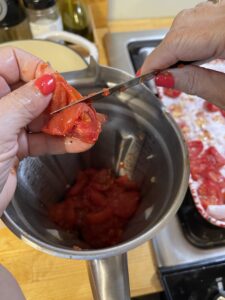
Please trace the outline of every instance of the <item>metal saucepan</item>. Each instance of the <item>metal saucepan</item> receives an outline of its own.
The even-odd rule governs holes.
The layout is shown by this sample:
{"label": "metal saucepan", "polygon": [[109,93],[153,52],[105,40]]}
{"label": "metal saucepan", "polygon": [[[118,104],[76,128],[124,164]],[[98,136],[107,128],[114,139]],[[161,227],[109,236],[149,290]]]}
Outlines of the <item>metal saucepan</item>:
{"label": "metal saucepan", "polygon": [[[132,249],[151,239],[176,213],[184,197],[187,190],[189,174],[189,168],[187,150],[181,134],[176,124],[157,98],[143,85],[119,94],[107,97],[107,101],[95,103],[97,111],[104,113],[108,116],[108,120],[96,145],[86,153],[26,158],[20,164],[18,171],[18,186],[13,200],[3,215],[3,219],[7,226],[18,236],[37,249],[48,253],[66,258],[88,260],[89,272],[94,298],[100,300],[121,300],[130,299],[126,251]],[[59,201],[65,190],[65,186],[73,182],[79,169],[91,167],[103,168],[111,168],[119,175],[124,170],[120,168],[120,162],[124,162],[127,174],[141,184],[142,200],[139,208],[136,214],[130,222],[124,234],[123,242],[115,246],[103,249],[77,250],[76,246],[80,245],[77,237],[61,230],[49,221],[46,210],[46,204]],[[92,62],[86,70],[68,73],[64,74],[66,79],[85,95],[104,87],[128,80],[131,76],[125,72],[107,67],[99,66]]]}

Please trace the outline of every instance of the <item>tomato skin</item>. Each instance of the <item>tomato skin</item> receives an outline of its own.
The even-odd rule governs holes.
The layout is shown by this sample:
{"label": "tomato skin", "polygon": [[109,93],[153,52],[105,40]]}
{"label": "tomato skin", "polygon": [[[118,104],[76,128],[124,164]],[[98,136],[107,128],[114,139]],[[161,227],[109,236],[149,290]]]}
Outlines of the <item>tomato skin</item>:
{"label": "tomato skin", "polygon": [[58,113],[54,114],[52,118],[48,122],[42,129],[43,132],[48,134],[60,136],[66,136],[75,137],[85,142],[89,143],[93,143],[97,140],[101,130],[101,125],[98,121],[96,117],[96,111],[85,103],[79,103],[76,105],[68,108]]}
{"label": "tomato skin", "polygon": [[[95,143],[101,131],[102,124],[106,121],[105,116],[101,114],[97,114],[95,110],[90,103],[79,103],[52,115],[49,115],[49,119],[42,129],[42,132],[52,135],[74,137],[79,139],[84,142],[89,143]],[[63,77],[58,73],[54,73],[53,76],[55,77],[56,87],[51,101],[49,105],[46,110],[47,115],[48,114],[78,100],[82,99],[83,97],[76,89],[69,85]]]}
{"label": "tomato skin", "polygon": [[217,106],[209,102],[205,101],[203,105],[204,109],[205,109],[210,112],[215,112],[220,110]]}
{"label": "tomato skin", "polygon": [[175,89],[169,88],[163,88],[163,91],[164,95],[168,96],[169,97],[174,99],[178,97],[181,93],[181,91]]}

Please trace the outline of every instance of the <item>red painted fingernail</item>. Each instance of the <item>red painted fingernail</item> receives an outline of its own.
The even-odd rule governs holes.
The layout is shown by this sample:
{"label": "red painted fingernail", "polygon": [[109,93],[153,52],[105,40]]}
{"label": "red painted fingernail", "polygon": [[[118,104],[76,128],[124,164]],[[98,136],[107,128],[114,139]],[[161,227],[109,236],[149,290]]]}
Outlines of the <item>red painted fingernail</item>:
{"label": "red painted fingernail", "polygon": [[141,74],[141,67],[136,73],[136,77],[139,77]]}
{"label": "red painted fingernail", "polygon": [[155,84],[158,86],[160,86],[168,88],[174,88],[175,83],[173,75],[169,72],[165,72],[163,73],[159,73],[159,74],[155,76]]}
{"label": "red painted fingernail", "polygon": [[35,85],[40,91],[43,95],[48,95],[54,91],[55,89],[55,78],[50,74],[46,74],[42,76],[35,81]]}

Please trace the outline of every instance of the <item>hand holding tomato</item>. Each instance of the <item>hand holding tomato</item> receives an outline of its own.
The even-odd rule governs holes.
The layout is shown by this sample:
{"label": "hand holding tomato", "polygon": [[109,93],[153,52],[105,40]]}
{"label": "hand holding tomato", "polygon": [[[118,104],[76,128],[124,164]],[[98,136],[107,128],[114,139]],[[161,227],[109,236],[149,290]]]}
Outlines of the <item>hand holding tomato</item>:
{"label": "hand holding tomato", "polygon": [[[40,77],[44,72],[41,68],[43,62],[38,58],[17,48],[5,47],[0,49],[0,146],[0,216],[8,204],[14,193],[17,181],[15,168],[19,160],[29,155],[34,156],[46,154],[58,154],[68,152],[80,152],[89,149],[92,145],[76,139],[71,140],[71,138],[50,136],[40,132],[44,122],[42,113],[46,108],[51,100],[54,89],[54,80],[52,80],[51,72],[54,72],[49,68],[44,69],[49,75]],[[34,80],[39,77],[41,79]]]}
{"label": "hand holding tomato", "polygon": [[[224,42],[225,36],[225,0],[215,4],[209,1],[198,4],[195,8],[183,10],[176,16],[170,29],[166,36],[159,46],[146,58],[141,70],[143,74],[154,70],[164,70],[169,68],[176,63],[180,61],[193,61],[213,59],[218,58],[225,59],[225,46]],[[170,82],[170,87],[180,90],[189,94],[197,95],[216,104],[221,108],[225,108],[225,74],[196,66],[185,66],[181,68],[171,69],[168,71],[173,75],[174,79],[173,87],[171,81],[160,85],[167,87]]]}

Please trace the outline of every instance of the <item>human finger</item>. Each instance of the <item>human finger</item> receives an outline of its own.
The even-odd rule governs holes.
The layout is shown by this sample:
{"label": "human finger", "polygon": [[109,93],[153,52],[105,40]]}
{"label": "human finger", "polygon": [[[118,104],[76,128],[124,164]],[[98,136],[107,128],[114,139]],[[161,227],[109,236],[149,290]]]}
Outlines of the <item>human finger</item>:
{"label": "human finger", "polygon": [[36,156],[48,154],[54,154],[73,153],[77,153],[86,151],[90,149],[93,145],[93,144],[83,142],[76,138],[68,137],[62,137],[52,136],[42,133],[31,133],[33,134],[28,134],[28,139],[29,151],[28,155],[32,156]]}
{"label": "human finger", "polygon": [[0,98],[8,94],[8,92],[9,94],[11,90],[9,86],[4,78],[0,76]]}
{"label": "human finger", "polygon": [[[33,79],[38,77],[43,74],[43,71],[40,66],[43,62],[41,59],[21,49],[13,47],[0,47],[0,76],[4,78],[6,82],[10,85],[14,84],[21,80],[27,82]],[[51,68],[47,68],[44,72],[50,72]]]}
{"label": "human finger", "polygon": [[225,74],[217,71],[211,70],[196,66],[190,65],[182,68],[170,69],[167,71],[160,73],[156,76],[155,81],[156,85],[168,87],[180,90],[188,94],[196,95],[218,106],[223,109],[225,109],[225,97],[224,99],[225,91],[225,84],[224,86],[225,78]]}

